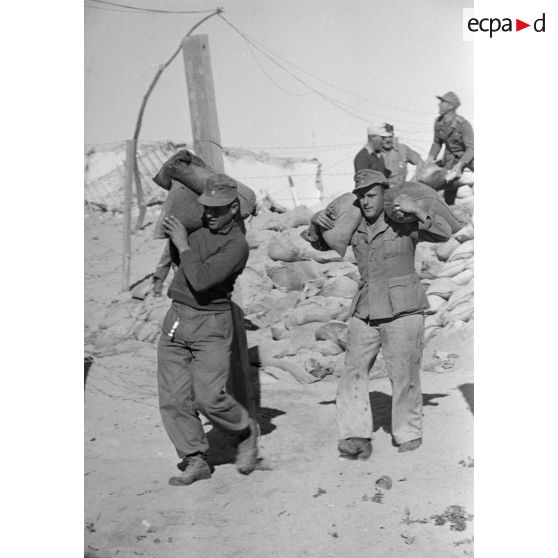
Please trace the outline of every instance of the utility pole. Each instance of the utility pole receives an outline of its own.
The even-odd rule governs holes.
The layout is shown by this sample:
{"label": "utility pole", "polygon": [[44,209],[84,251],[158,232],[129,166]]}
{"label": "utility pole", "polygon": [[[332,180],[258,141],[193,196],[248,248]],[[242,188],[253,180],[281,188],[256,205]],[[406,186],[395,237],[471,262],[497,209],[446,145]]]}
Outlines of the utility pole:
{"label": "utility pole", "polygon": [[[224,160],[218,121],[216,102],[209,48],[209,40],[207,35],[192,35],[183,41],[183,50],[194,151],[201,158],[217,173],[224,173]],[[231,373],[229,378],[228,387],[235,397],[248,411],[251,417],[256,418],[257,403],[251,378],[244,314],[240,306],[242,296],[239,280],[236,284],[232,297],[233,339],[231,350]]]}
{"label": "utility pole", "polygon": [[183,43],[183,50],[189,103],[194,151],[199,156],[218,173],[224,173],[224,162],[218,121],[217,110],[211,63],[209,47],[209,40],[207,35],[194,35],[185,39]]}

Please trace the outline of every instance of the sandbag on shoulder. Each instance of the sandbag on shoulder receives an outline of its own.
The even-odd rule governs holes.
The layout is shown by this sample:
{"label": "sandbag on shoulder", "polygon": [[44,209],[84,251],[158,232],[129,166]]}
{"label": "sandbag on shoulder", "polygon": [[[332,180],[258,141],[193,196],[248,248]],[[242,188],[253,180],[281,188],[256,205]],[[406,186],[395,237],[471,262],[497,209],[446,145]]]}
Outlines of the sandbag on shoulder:
{"label": "sandbag on shoulder", "polygon": [[395,186],[386,191],[384,201],[384,209],[389,218],[397,222],[411,222],[417,219],[415,215],[408,215],[401,219],[394,218],[394,208],[398,196],[405,194],[415,201],[423,210],[430,214],[440,216],[449,224],[453,235],[466,225],[467,222],[457,217],[436,191],[424,184],[416,182],[406,182],[398,186]]}
{"label": "sandbag on shoulder", "polygon": [[163,225],[164,218],[171,215],[177,218],[185,227],[188,232],[192,232],[203,226],[203,215],[204,211],[203,206],[199,203],[197,194],[181,183],[175,180],[171,180],[171,184],[170,191],[163,205],[158,219],[155,226],[153,235],[155,239],[164,239],[168,238]]}
{"label": "sandbag on shoulder", "polygon": [[[166,162],[155,176],[153,180],[156,184],[165,189],[169,190],[173,179],[178,181],[189,188],[195,193],[200,195],[203,191],[207,177],[216,173],[204,160],[185,149],[184,149],[179,151]],[[235,180],[238,190],[238,195],[240,206],[240,215],[244,219],[251,215],[255,215],[256,211],[256,195],[250,188],[237,180]]]}
{"label": "sandbag on shoulder", "polygon": [[362,219],[362,215],[355,195],[349,192],[342,195],[334,199],[324,210],[327,216],[335,222],[333,229],[325,230],[313,223],[310,224],[309,228],[301,233],[302,238],[310,242],[314,247],[319,248],[316,244],[316,239],[322,239],[332,249],[336,251],[342,256],[344,256],[349,245],[352,237]]}

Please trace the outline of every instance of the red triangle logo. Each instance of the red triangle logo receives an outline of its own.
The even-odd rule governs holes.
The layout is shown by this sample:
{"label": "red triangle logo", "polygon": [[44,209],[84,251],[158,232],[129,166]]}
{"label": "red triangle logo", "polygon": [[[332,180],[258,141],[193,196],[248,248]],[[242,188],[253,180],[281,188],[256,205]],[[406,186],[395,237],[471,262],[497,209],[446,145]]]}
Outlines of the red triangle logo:
{"label": "red triangle logo", "polygon": [[531,25],[522,21],[523,20],[516,19],[516,31],[519,31],[526,28],[530,26]]}

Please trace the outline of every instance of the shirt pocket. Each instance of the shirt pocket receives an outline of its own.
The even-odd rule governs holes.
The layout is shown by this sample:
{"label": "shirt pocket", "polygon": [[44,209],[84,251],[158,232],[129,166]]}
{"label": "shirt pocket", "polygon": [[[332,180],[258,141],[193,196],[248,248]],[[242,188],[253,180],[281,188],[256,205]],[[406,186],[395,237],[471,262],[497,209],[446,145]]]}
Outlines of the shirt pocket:
{"label": "shirt pocket", "polygon": [[414,274],[400,277],[388,278],[387,283],[390,301],[392,306],[393,314],[398,315],[428,308],[428,302],[423,288],[420,282],[418,275]]}
{"label": "shirt pocket", "polygon": [[385,238],[383,243],[384,257],[389,258],[395,257],[407,253],[409,249],[408,242],[408,238],[402,236],[395,235]]}

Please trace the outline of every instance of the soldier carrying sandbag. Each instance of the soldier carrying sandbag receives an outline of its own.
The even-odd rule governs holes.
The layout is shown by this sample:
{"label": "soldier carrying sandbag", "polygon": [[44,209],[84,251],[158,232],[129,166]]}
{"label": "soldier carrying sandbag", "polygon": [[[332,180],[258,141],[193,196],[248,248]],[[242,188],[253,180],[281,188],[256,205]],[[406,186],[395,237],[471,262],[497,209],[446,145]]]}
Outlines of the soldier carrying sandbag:
{"label": "soldier carrying sandbag", "polygon": [[164,426],[182,462],[177,465],[182,474],[169,478],[170,485],[187,485],[212,475],[207,459],[208,444],[198,411],[223,430],[236,435],[238,443],[236,466],[241,473],[248,474],[254,470],[257,462],[257,426],[244,407],[225,391],[230,369],[233,322],[230,299],[235,281],[247,263],[249,248],[237,217],[240,207],[236,182],[226,175],[215,174],[206,178],[204,189],[198,200],[203,207],[203,227],[188,233],[184,225],[173,215],[166,216],[163,222],[165,230],[171,241],[171,257],[177,268],[168,292],[172,304],[164,320],[158,348],[158,382],[160,410]]}
{"label": "soldier carrying sandbag", "polygon": [[[345,366],[339,382],[336,401],[336,411],[339,434],[338,451],[343,458],[364,459],[371,455],[373,426],[368,385],[368,374],[381,347],[393,389],[391,433],[401,452],[415,450],[422,444],[422,398],[420,372],[424,334],[424,312],[429,305],[414,264],[415,246],[418,241],[443,242],[451,237],[451,227],[440,215],[426,212],[409,195],[403,194],[395,198],[391,219],[384,210],[384,193],[389,184],[382,173],[371,170],[361,170],[355,174],[354,192],[361,214],[360,223],[351,237],[351,244],[360,272],[359,289],[352,302],[348,324],[348,337]],[[336,224],[322,211],[313,216],[313,222],[322,229],[330,229]],[[321,249],[329,248],[322,244]]]}
{"label": "soldier carrying sandbag", "polygon": [[444,192],[444,200],[451,206],[455,201],[457,192],[456,183],[461,176],[464,169],[474,170],[474,135],[472,126],[464,117],[455,113],[460,104],[459,97],[451,91],[442,96],[436,96],[439,100],[439,114],[434,124],[434,138],[426,162],[428,164],[436,160],[442,148],[445,148],[442,158],[437,164],[448,171],[446,175],[447,186]]}

